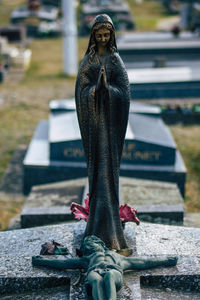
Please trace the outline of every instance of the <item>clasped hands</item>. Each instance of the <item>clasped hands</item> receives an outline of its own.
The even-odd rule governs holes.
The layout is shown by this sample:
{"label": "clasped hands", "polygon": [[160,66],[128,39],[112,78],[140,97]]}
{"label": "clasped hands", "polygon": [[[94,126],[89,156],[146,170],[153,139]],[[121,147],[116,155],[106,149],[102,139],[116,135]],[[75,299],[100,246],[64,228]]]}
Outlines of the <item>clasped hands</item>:
{"label": "clasped hands", "polygon": [[99,75],[96,88],[97,91],[101,89],[103,87],[107,89],[108,89],[108,86],[106,74],[105,67],[101,67],[99,74]]}

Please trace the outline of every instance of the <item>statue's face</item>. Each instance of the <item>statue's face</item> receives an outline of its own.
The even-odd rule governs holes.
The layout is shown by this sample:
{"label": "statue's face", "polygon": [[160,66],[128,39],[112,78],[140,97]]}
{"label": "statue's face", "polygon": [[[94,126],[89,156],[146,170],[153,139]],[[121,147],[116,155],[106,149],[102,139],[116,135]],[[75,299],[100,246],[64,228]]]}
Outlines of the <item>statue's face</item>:
{"label": "statue's face", "polygon": [[104,248],[100,245],[96,243],[90,243],[92,244],[87,244],[87,246],[85,246],[84,253],[84,254],[88,255],[86,254],[91,254],[95,252],[104,252]]}
{"label": "statue's face", "polygon": [[106,28],[102,28],[98,30],[95,33],[95,38],[98,45],[101,46],[105,47],[108,43],[110,39],[110,30]]}
{"label": "statue's face", "polygon": [[98,252],[104,252],[104,248],[100,242],[99,244],[99,238],[93,236],[89,236],[85,238],[84,243],[84,253],[82,254],[86,255],[93,254],[91,253]]}

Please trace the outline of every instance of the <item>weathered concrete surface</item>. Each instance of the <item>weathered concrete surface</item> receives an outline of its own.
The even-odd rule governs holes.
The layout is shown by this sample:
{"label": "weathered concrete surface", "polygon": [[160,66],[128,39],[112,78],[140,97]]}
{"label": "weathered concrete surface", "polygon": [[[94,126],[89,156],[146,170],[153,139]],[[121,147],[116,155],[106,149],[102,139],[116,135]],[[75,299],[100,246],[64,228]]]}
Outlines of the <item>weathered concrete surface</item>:
{"label": "weathered concrete surface", "polygon": [[[200,229],[178,227],[174,226],[141,223],[140,227],[133,224],[126,224],[125,234],[129,247],[134,247],[133,255],[139,256],[172,255],[178,255],[179,259],[176,267],[164,268],[158,268],[144,271],[126,272],[124,276],[124,284],[123,288],[118,295],[118,300],[149,299],[149,295],[156,295],[153,299],[178,299],[178,294],[184,299],[197,299],[196,296],[200,291]],[[71,286],[69,299],[68,297],[69,281],[76,283],[80,273],[76,271],[59,271],[51,269],[31,267],[31,255],[38,255],[42,244],[53,239],[67,246],[72,254],[79,244],[83,234],[85,226],[85,222],[80,222],[76,224],[74,223],[3,232],[0,233],[0,242],[1,246],[0,261],[0,294],[3,295],[0,299],[21,299],[15,293],[21,293],[23,299],[34,299],[35,291],[38,290],[39,299],[64,299],[77,300],[84,299],[84,291],[82,282],[75,286]],[[52,298],[48,296],[47,290],[41,291],[42,288],[52,287]]]}
{"label": "weathered concrete surface", "polygon": [[168,205],[183,204],[183,201],[179,191],[176,184],[164,182],[160,182],[148,180],[143,180],[124,177],[120,177],[120,181],[122,189],[122,194],[123,202],[127,202],[131,205],[147,205],[151,204],[156,205],[161,205],[165,204]]}
{"label": "weathered concrete surface", "polygon": [[[137,208],[140,219],[151,222],[173,224],[183,225],[184,206],[183,200],[176,185],[172,183],[158,182],[146,180],[142,180],[124,177],[120,177],[122,203],[127,203],[132,206]],[[87,193],[85,187],[87,180],[86,178],[72,180],[38,186],[33,187],[32,191],[27,200],[21,214],[21,227],[24,228],[51,224],[69,220],[73,220],[70,209],[71,202],[81,203],[84,196]]]}
{"label": "weathered concrete surface", "polygon": [[149,299],[156,300],[167,300],[171,299],[176,300],[199,300],[200,295],[199,295],[198,291],[197,293],[181,291],[174,291],[169,288],[164,289],[152,288],[146,287],[148,288],[143,287],[141,290],[141,295],[143,300],[144,299],[151,300]]}
{"label": "weathered concrete surface", "polygon": [[52,287],[45,288],[39,291],[33,291],[15,294],[7,295],[0,296],[0,299],[3,300],[27,300],[59,300],[68,300],[69,298],[69,286],[68,284],[68,288],[66,284],[66,286]]}
{"label": "weathered concrete surface", "polygon": [[21,227],[24,228],[36,226],[52,224],[74,219],[71,213],[70,208],[71,203],[74,202],[81,204],[82,198],[83,193],[87,178],[79,179],[55,183],[32,187],[32,191],[27,200],[21,214]]}
{"label": "weathered concrete surface", "polygon": [[32,267],[31,261],[31,257],[40,253],[41,246],[44,242],[54,240],[61,242],[68,247],[69,251],[72,252],[72,246],[71,242],[73,239],[73,225],[67,225],[63,226],[41,227],[32,229],[16,230],[0,233],[1,252],[0,255],[0,294],[8,294],[28,292],[35,290],[52,287],[65,286],[69,289],[69,284],[70,272],[59,271],[51,269],[39,268]]}
{"label": "weathered concrete surface", "polygon": [[135,179],[124,177],[120,177],[122,200],[125,203],[127,203],[131,206],[137,208],[140,219],[146,221],[157,223],[161,223],[183,225],[184,207],[183,199],[181,196],[176,184],[172,183],[152,181],[148,180],[143,180]]}
{"label": "weathered concrete surface", "polygon": [[[136,235],[137,251],[139,255],[145,255],[147,254],[152,255],[167,254],[176,255],[199,256],[200,252],[200,228],[188,228],[177,226],[167,226],[163,225],[155,224],[142,223],[141,225],[136,227]],[[129,228],[130,224],[125,225]]]}

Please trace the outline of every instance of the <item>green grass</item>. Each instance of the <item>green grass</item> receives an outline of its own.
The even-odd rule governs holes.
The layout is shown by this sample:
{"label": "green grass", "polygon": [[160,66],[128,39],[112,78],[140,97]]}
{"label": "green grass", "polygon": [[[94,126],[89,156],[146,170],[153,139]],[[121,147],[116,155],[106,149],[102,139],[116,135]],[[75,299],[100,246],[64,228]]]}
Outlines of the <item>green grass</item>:
{"label": "green grass", "polygon": [[126,0],[129,5],[136,24],[136,29],[139,31],[151,31],[156,29],[157,22],[166,17],[166,15],[162,5],[160,1],[156,1],[144,0],[141,5],[134,2],[136,1],[130,0]]}
{"label": "green grass", "polygon": [[14,217],[12,216],[15,216],[20,213],[24,200],[25,199],[21,196],[16,197],[9,195],[1,194],[0,192],[0,231],[3,230],[5,230],[9,225],[10,219]]}
{"label": "green grass", "polygon": [[20,5],[21,5],[28,2],[24,0],[2,0],[0,3],[0,26],[4,26],[9,24],[10,22],[10,17],[13,10]]}
{"label": "green grass", "polygon": [[187,175],[186,192],[185,203],[186,201],[187,210],[191,212],[200,212],[200,125],[188,126],[182,126],[178,125],[176,126],[172,126],[171,129],[174,137],[178,145],[178,147],[182,155],[188,171]]}

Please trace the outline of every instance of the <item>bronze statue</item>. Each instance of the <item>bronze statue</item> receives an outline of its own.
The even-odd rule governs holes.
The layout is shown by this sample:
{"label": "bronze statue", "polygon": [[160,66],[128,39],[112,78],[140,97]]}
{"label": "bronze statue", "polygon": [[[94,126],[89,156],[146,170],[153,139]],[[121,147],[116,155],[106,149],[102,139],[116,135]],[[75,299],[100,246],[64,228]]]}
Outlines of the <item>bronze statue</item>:
{"label": "bronze statue", "polygon": [[121,250],[127,248],[119,215],[119,170],[128,119],[130,98],[129,97],[129,85],[127,73],[123,63],[118,53],[115,38],[115,31],[112,21],[108,15],[98,15],[93,22],[88,48],[81,64],[77,78],[75,95],[78,118],[88,168],[89,186],[89,201],[90,211],[86,229],[85,236],[95,235],[105,242],[106,246],[111,249]]}
{"label": "bronze statue", "polygon": [[[119,213],[119,171],[129,112],[129,86],[128,77],[123,63],[118,53],[115,38],[115,32],[113,24],[109,16],[105,15],[100,15],[95,18],[92,28],[88,48],[81,64],[77,78],[75,95],[79,124],[88,168],[89,186],[89,215],[84,238],[78,253],[83,255],[78,258],[66,259],[57,259],[38,256],[32,258],[33,266],[45,266],[63,269],[83,269],[87,272],[85,283],[87,295],[95,300],[116,300],[116,291],[122,287],[123,281],[123,271],[128,270],[152,268],[158,266],[174,266],[177,262],[177,257],[155,258],[143,258],[125,257],[110,249],[114,249],[123,254],[128,254],[128,248],[124,236]],[[44,253],[52,254],[56,253],[61,254],[67,249],[54,242],[54,244],[44,243],[43,248]],[[133,219],[139,222],[135,215],[136,211],[132,210]]]}
{"label": "bronze statue", "polygon": [[83,269],[87,272],[85,281],[86,291],[88,296],[92,296],[93,300],[103,300],[107,299],[112,300],[116,300],[116,292],[123,286],[123,272],[127,270],[140,270],[147,269],[159,266],[175,266],[177,262],[177,257],[153,258],[144,258],[125,257],[113,251],[109,250],[101,240],[95,236],[87,236],[84,240],[81,247],[82,257],[70,259],[62,260],[47,258],[40,256],[36,256],[31,259],[34,266],[43,266],[52,267],[60,269]]}

